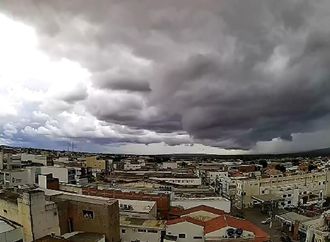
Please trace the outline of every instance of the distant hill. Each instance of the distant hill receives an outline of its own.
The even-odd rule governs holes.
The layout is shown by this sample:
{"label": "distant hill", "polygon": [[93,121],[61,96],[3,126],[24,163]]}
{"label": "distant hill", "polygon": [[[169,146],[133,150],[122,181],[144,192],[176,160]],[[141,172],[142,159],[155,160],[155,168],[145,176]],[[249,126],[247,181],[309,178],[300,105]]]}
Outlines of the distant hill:
{"label": "distant hill", "polygon": [[330,148],[322,148],[324,149],[320,149],[314,150],[306,151],[295,153],[292,155],[297,155],[301,154],[299,155],[312,156],[330,156]]}
{"label": "distant hill", "polygon": [[[147,156],[163,159],[169,159],[174,157],[178,159],[193,159],[195,158],[200,160],[217,159],[223,159],[227,160],[234,159],[239,159],[247,161],[251,160],[260,159],[284,158],[307,157],[330,156],[330,148],[324,148],[322,149],[318,149],[314,150],[297,152],[293,153],[266,154],[248,154],[226,155],[207,154],[199,153],[196,154],[192,153],[181,153],[167,154],[149,155]],[[119,154],[101,153],[79,152],[80,151],[73,152],[56,150],[44,149],[33,148],[19,147],[13,147],[2,145],[0,145],[0,151],[3,149],[9,149],[13,150],[17,152],[24,152],[35,153],[37,154],[43,151],[49,152],[54,154],[69,155],[92,155],[111,156],[120,157],[135,156],[128,154]]]}

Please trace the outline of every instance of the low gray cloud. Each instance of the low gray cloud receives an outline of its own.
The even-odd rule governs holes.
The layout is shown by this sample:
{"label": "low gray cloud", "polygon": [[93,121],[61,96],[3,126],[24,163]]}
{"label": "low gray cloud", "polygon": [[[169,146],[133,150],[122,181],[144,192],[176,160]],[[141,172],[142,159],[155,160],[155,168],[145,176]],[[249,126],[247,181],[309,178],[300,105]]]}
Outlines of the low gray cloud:
{"label": "low gray cloud", "polygon": [[[3,2],[2,12],[35,27],[40,39],[39,47],[54,59],[66,58],[79,63],[91,73],[90,87],[62,96],[62,100],[73,105],[70,111],[78,109],[74,104],[79,101],[84,113],[107,125],[122,125],[139,133],[123,137],[121,130],[115,130],[116,135],[99,138],[91,136],[92,142],[110,143],[114,142],[143,143],[165,142],[169,144],[199,143],[229,149],[251,149],[259,142],[270,141],[276,138],[294,142],[293,134],[319,131],[328,127],[327,121],[330,111],[330,44],[329,39],[330,3],[326,0],[272,0],[264,1],[254,0],[158,1],[145,0],[139,1],[82,1],[10,1]],[[150,132],[157,134],[157,138],[143,135],[139,132]],[[14,129],[10,128],[7,132],[12,136]],[[81,138],[89,138],[83,131]],[[180,132],[187,136],[181,139]]]}

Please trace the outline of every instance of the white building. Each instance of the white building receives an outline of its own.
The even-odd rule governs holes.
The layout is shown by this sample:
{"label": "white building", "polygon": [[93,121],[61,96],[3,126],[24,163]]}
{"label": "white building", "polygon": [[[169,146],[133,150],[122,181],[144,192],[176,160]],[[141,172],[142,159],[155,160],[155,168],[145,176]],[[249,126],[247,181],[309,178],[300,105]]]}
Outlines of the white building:
{"label": "white building", "polygon": [[162,235],[165,231],[165,221],[161,220],[149,219],[145,219],[133,218],[126,216],[120,216],[120,229],[121,241],[124,242],[138,241],[143,242],[161,242]]}
{"label": "white building", "polygon": [[15,170],[4,170],[0,172],[0,181],[3,185],[7,187],[11,187],[21,185],[30,185],[34,184],[36,179],[35,174],[35,170],[33,169],[19,169]]}
{"label": "white building", "polygon": [[128,162],[124,164],[124,170],[138,170],[142,168],[142,165],[138,163],[128,163]]}
{"label": "white building", "polygon": [[203,223],[200,222],[193,219],[189,217],[185,217],[187,218],[178,219],[174,221],[168,221],[166,227],[166,234],[164,242],[170,242],[174,241],[179,242],[190,242],[194,241],[199,242],[204,242],[204,227]]}
{"label": "white building", "polygon": [[175,162],[163,162],[162,164],[162,168],[165,169],[176,169],[178,168],[178,164]]}
{"label": "white building", "polygon": [[180,178],[172,177],[150,177],[151,180],[162,181],[166,182],[170,184],[180,185],[183,186],[198,186],[202,184],[201,178],[185,177]]}
{"label": "white building", "polygon": [[210,185],[211,184],[215,184],[217,182],[215,181],[220,181],[220,179],[228,177],[228,172],[226,171],[207,171],[206,173],[206,177]]}
{"label": "white building", "polygon": [[46,167],[40,167],[40,173],[44,175],[48,174],[52,174],[54,178],[58,178],[59,180],[59,182],[68,183],[76,183],[76,173],[75,169],[72,168],[62,167],[44,166]]}

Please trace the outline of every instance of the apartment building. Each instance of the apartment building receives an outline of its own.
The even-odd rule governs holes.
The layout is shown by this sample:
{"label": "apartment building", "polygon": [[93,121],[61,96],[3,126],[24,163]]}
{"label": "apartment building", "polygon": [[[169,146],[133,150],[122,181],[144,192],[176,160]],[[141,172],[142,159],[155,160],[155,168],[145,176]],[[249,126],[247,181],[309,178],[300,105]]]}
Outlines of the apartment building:
{"label": "apartment building", "polygon": [[267,178],[249,179],[251,178],[241,179],[236,181],[236,190],[237,190],[235,199],[237,207],[247,207],[252,206],[255,200],[256,196],[259,198],[265,195],[273,195],[282,198],[279,207],[288,207],[292,206],[316,204],[322,201],[325,197],[330,195],[330,186],[329,182],[330,174],[328,171],[298,174],[288,175],[286,176],[282,174],[276,175]]}

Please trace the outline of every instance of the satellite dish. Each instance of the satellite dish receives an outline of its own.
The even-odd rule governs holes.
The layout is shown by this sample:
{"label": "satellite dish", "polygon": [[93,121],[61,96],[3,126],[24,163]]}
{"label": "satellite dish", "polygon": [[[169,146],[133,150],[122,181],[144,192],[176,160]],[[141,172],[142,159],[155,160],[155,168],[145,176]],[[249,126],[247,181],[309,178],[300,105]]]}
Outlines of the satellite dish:
{"label": "satellite dish", "polygon": [[235,233],[235,229],[231,228],[228,228],[230,229],[226,229],[228,230],[226,231],[228,236],[230,237],[234,237]]}
{"label": "satellite dish", "polygon": [[239,228],[237,228],[235,232],[238,237],[240,237],[243,233],[243,229]]}

